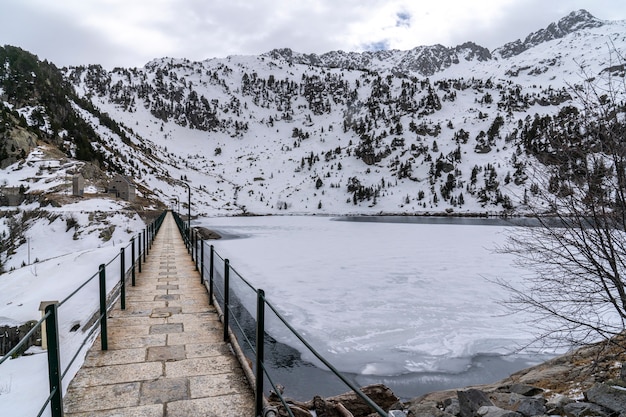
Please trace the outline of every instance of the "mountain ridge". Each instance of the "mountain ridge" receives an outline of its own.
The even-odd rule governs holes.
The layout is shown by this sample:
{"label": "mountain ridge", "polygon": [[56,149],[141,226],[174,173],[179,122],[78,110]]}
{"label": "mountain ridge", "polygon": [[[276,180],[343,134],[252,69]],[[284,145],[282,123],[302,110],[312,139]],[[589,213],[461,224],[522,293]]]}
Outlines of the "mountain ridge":
{"label": "mountain ridge", "polygon": [[392,62],[390,72],[403,75],[417,74],[423,76],[431,76],[442,70],[459,63],[460,59],[483,61],[488,61],[494,59],[494,55],[503,58],[510,58],[542,43],[561,38],[577,30],[600,27],[609,22],[598,20],[585,9],[572,12],[558,21],[550,24],[545,28],[529,34],[524,41],[518,40],[508,43],[491,51],[484,47],[470,41],[453,47],[448,47],[438,44],[427,46],[418,46],[408,51],[390,50],[357,52],[331,51],[320,55],[299,53],[287,48],[276,49],[260,55],[276,59],[283,59],[290,64],[296,64],[320,66],[335,68],[366,70],[381,70],[381,66],[375,63]]}
{"label": "mountain ridge", "polygon": [[[320,66],[321,58],[313,54],[303,57],[286,48],[257,56],[238,56],[194,62],[186,59],[163,58],[152,60],[141,68],[117,68],[108,72],[98,65],[64,68],[61,73],[77,94],[71,100],[75,113],[95,131],[87,134],[93,151],[101,156],[98,165],[108,173],[119,172],[133,179],[142,190],[167,203],[183,179],[193,185],[193,210],[200,215],[225,214],[445,214],[524,213],[540,185],[532,177],[547,175],[555,159],[553,138],[564,137],[568,124],[581,123],[572,86],[585,82],[579,75],[581,57],[589,59],[586,69],[597,78],[613,67],[611,74],[621,74],[605,45],[610,41],[619,51],[626,46],[626,25],[600,21],[580,10],[539,31],[526,37],[530,49],[505,59],[470,41],[456,47],[418,47],[400,54],[393,51],[323,55],[337,66]],[[0,92],[0,101],[45,139],[52,114],[45,103],[21,107],[5,91]],[[55,137],[69,157],[77,157],[73,136]],[[351,69],[368,64],[372,69]]]}

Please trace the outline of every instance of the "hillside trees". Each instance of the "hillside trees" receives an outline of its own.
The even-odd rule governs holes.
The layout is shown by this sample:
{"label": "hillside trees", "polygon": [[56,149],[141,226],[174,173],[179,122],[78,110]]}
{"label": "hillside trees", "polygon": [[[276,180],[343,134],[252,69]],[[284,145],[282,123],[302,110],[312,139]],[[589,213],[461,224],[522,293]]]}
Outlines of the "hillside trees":
{"label": "hillside trees", "polygon": [[[93,129],[76,111],[73,104],[80,104],[84,101],[78,98],[70,84],[63,77],[60,71],[52,64],[46,61],[40,61],[36,56],[21,49],[7,45],[0,49],[0,90],[4,91],[8,103],[18,108],[26,106],[39,107],[33,112],[36,116],[31,131],[41,139],[48,141],[65,150],[63,143],[64,140],[72,140],[75,146],[75,155],[78,159],[90,161],[102,158],[92,147],[90,143],[98,137]],[[58,134],[63,131],[66,137],[62,140]]]}
{"label": "hillside trees", "polygon": [[527,150],[548,163],[546,172],[539,173],[533,180],[542,186],[533,189],[536,199],[530,204],[539,227],[524,227],[511,234],[505,247],[501,251],[516,255],[518,263],[532,273],[520,286],[500,281],[512,294],[507,304],[515,311],[529,314],[538,331],[537,340],[553,345],[570,346],[585,343],[602,337],[608,340],[624,331],[626,323],[626,165],[626,107],[620,98],[626,90],[623,78],[619,84],[610,79],[589,82],[574,91],[580,104],[579,109],[567,107],[555,118],[563,123],[544,124],[545,120],[536,117],[530,127],[536,131],[528,138],[535,146]]}

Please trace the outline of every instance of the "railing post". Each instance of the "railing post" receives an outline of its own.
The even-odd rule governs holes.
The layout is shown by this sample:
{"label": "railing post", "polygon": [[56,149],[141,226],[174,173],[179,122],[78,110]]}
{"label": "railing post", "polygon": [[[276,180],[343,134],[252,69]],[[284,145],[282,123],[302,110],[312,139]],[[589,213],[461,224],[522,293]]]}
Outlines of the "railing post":
{"label": "railing post", "polygon": [[213,305],[213,296],[214,274],[214,246],[212,245],[210,246],[209,277],[209,305]]}
{"label": "railing post", "polygon": [[58,329],[57,310],[57,303],[48,305],[45,309],[45,313],[49,314],[46,320],[47,354],[48,362],[49,388],[52,395],[50,402],[51,414],[52,417],[63,417],[62,396],[62,384],[60,368],[60,359]]}
{"label": "railing post", "polygon": [[125,311],[125,299],[126,295],[125,284],[125,248],[121,248],[120,253],[120,285],[121,285],[120,289],[121,295],[120,293],[121,303],[121,309]]}
{"label": "railing post", "polygon": [[191,234],[190,239],[190,251],[192,260],[194,263],[194,265],[196,260],[195,253],[195,247],[194,232],[193,230],[189,233]]}
{"label": "railing post", "polygon": [[254,416],[262,416],[264,392],[263,386],[264,378],[263,366],[264,358],[264,341],[265,301],[265,295],[263,289],[258,289],[257,294],[257,314],[256,345],[256,359],[255,398],[256,402],[255,407],[256,412]]}
{"label": "railing post", "polygon": [[147,229],[144,229],[143,235],[144,243],[144,252],[143,250],[144,257],[143,261],[146,262],[146,258],[148,253],[147,234]]}
{"label": "railing post", "polygon": [[191,234],[190,229],[191,228],[187,227],[185,229],[185,240],[188,252],[189,253],[191,253]]}
{"label": "railing post", "polygon": [[229,260],[225,258],[224,267],[225,265],[224,276],[224,320],[223,324],[224,330],[224,341],[227,342],[229,341],[229,290]]}
{"label": "railing post", "polygon": [[100,306],[100,310],[101,346],[101,350],[105,351],[108,350],[107,323],[106,288],[106,270],[105,264],[101,264],[99,268],[99,272]]}
{"label": "railing post", "polygon": [[132,272],[132,285],[134,288],[135,284],[135,266],[136,262],[135,243],[135,237],[133,237],[131,243],[131,252]]}
{"label": "railing post", "polygon": [[194,239],[195,261],[195,270],[198,271],[198,237],[197,230],[194,230]]}
{"label": "railing post", "polygon": [[142,271],[142,238],[141,231],[138,236],[138,272],[141,273]]}
{"label": "railing post", "polygon": [[203,238],[200,241],[200,270],[201,284],[204,285],[204,245],[205,247]]}

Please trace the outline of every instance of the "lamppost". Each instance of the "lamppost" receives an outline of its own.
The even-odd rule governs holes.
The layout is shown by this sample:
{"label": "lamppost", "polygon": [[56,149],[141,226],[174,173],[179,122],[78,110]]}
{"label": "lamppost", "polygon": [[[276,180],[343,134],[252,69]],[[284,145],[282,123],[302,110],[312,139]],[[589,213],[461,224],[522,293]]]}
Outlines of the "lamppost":
{"label": "lamppost", "polygon": [[181,181],[182,184],[187,187],[188,191],[188,218],[187,223],[188,221],[188,241],[191,242],[191,230],[190,226],[191,212],[191,189],[189,184],[185,182]]}

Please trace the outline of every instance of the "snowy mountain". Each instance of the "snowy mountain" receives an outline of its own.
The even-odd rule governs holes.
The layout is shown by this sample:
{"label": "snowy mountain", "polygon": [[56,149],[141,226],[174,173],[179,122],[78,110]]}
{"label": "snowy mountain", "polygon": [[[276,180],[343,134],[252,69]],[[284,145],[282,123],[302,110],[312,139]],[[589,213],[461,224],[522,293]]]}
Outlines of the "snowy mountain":
{"label": "snowy mountain", "polygon": [[523,42],[520,40],[508,43],[495,51],[496,55],[502,58],[508,58],[516,56],[533,47],[550,41],[563,38],[575,32],[589,29],[598,28],[611,23],[601,21],[593,16],[588,12],[584,10],[580,10],[571,13],[558,22],[550,24],[547,28],[538,31],[528,35]]}
{"label": "snowy mountain", "polygon": [[[545,175],[545,167],[559,162],[554,142],[582,124],[576,92],[588,81],[624,75],[623,58],[618,54],[626,48],[626,23],[598,20],[582,9],[526,37],[491,51],[470,42],[455,47],[421,46],[408,51],[348,52],[336,51],[317,56],[279,48],[259,56],[233,56],[199,62],[167,58],[155,59],[141,68],[117,68],[108,72],[98,65],[62,69],[63,81],[74,88],[64,96],[80,122],[88,125],[80,133],[58,127],[45,104],[28,103],[11,98],[5,73],[1,96],[6,114],[17,114],[28,122],[19,128],[59,146],[68,156],[97,163],[106,176],[118,171],[133,179],[143,195],[170,205],[173,197],[185,202],[186,190],[179,185],[182,178],[192,186],[192,214],[204,215],[261,214],[442,214],[521,213],[541,183],[537,178]],[[84,137],[92,144],[86,154]],[[25,181],[31,193],[37,185]],[[13,160],[19,160],[19,149],[13,153]]]}
{"label": "snowy mountain", "polygon": [[[258,56],[233,56],[196,62],[169,58],[155,59],[141,68],[117,68],[109,72],[98,65],[60,69],[14,46],[0,49],[0,205],[18,195],[21,205],[0,209],[0,273],[0,293],[5,294],[0,323],[13,325],[32,318],[40,299],[61,299],[92,266],[112,258],[152,213],[176,205],[185,213],[187,192],[183,182],[191,187],[191,215],[294,214],[344,215],[349,214],[444,214],[451,215],[524,214],[544,185],[553,193],[567,192],[563,181],[576,175],[576,166],[561,153],[573,143],[583,152],[597,152],[598,146],[589,137],[584,99],[624,101],[626,22],[598,20],[585,11],[577,11],[541,30],[491,51],[470,41],[456,47],[420,46],[408,51],[347,52],[335,51],[320,55],[277,49]],[[110,179],[119,172],[131,180],[137,188],[137,201],[129,203],[105,194]],[[86,181],[84,197],[73,196],[71,178],[80,172]],[[596,86],[597,98],[589,96],[589,85]]]}

